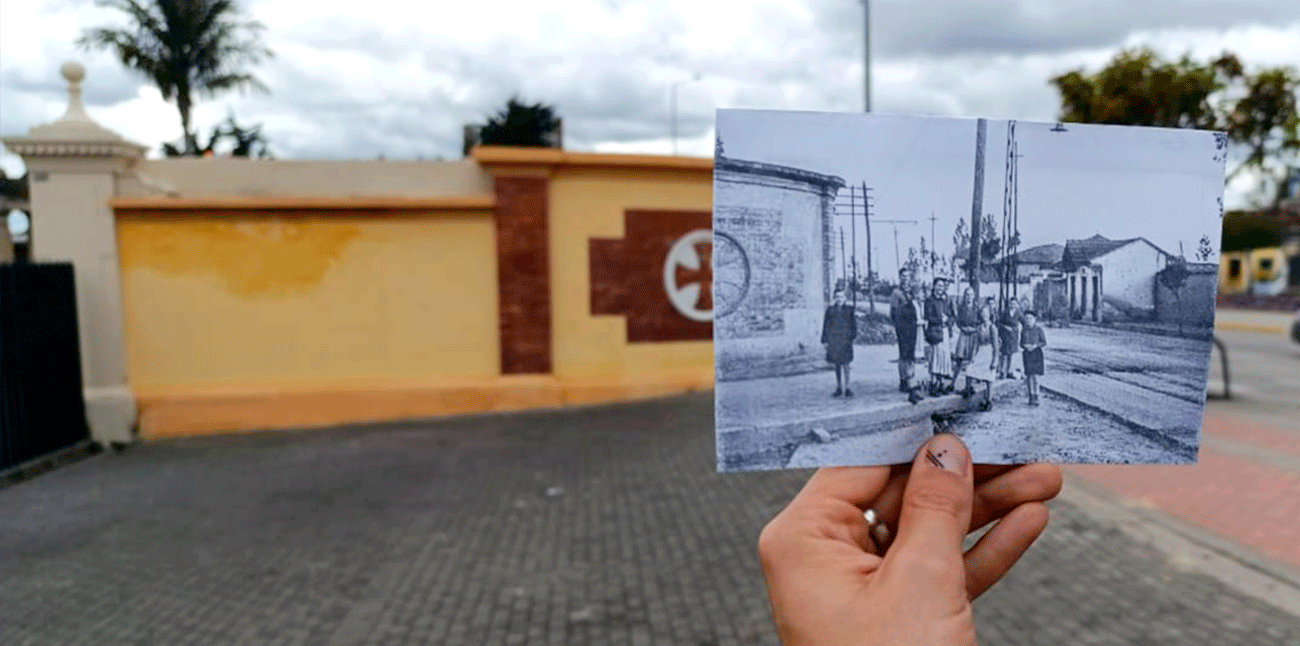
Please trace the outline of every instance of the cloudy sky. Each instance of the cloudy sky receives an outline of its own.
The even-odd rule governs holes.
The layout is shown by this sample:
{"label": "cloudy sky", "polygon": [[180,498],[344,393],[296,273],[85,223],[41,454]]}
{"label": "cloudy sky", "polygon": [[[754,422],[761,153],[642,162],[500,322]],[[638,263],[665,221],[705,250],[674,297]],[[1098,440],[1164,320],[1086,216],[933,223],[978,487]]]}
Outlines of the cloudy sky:
{"label": "cloudy sky", "polygon": [[[1193,254],[1202,235],[1209,235],[1216,247],[1221,222],[1217,200],[1221,193],[1224,169],[1216,154],[1213,134],[1195,131],[1070,124],[1063,132],[1053,132],[1053,123],[1019,121],[1015,133],[1018,155],[1018,203],[1022,248],[1100,235],[1113,239],[1146,238],[1168,252]],[[953,254],[953,233],[959,220],[969,220],[973,195],[977,121],[973,119],[776,111],[725,110],[717,118],[726,156],[785,165],[842,177],[850,185],[871,187],[874,219],[913,221],[899,226],[899,257],[905,261],[908,247],[919,247],[919,237],[938,240],[940,254]],[[1006,188],[1007,120],[991,120],[986,123],[982,211],[1001,225]],[[897,271],[892,224],[873,225],[873,268],[885,277]],[[860,215],[850,220],[847,207],[836,220],[850,245],[856,240],[858,257],[865,267],[866,239]],[[837,204],[848,205],[847,194],[838,197]],[[930,216],[935,218],[932,238]]]}
{"label": "cloudy sky", "polygon": [[[700,80],[679,86],[679,149],[683,154],[710,155],[716,107],[846,111],[862,109],[862,7],[858,0],[572,0],[562,3],[492,0],[411,4],[405,0],[317,0],[308,12],[298,0],[243,0],[247,13],[267,26],[265,41],[278,56],[256,72],[273,91],[268,95],[229,95],[201,104],[195,115],[204,130],[233,111],[241,122],[263,123],[277,156],[291,158],[458,157],[462,124],[480,119],[515,92],[557,105],[564,119],[567,149],[618,152],[670,151],[669,87],[700,73]],[[1171,54],[1189,51],[1205,57],[1230,48],[1250,63],[1275,64],[1300,62],[1300,16],[1291,0],[876,0],[872,3],[873,107],[876,112],[1051,120],[1058,102],[1046,79],[1077,66],[1098,66],[1122,46],[1146,44]],[[18,134],[60,115],[66,99],[58,65],[73,57],[87,66],[86,97],[91,114],[109,128],[154,148],[181,135],[175,111],[141,78],[124,69],[107,53],[77,51],[72,42],[87,27],[120,23],[121,15],[83,0],[0,0],[0,134]],[[9,173],[21,172],[21,161],[5,152],[0,163]],[[1229,187],[1229,205],[1237,203],[1246,182]]]}

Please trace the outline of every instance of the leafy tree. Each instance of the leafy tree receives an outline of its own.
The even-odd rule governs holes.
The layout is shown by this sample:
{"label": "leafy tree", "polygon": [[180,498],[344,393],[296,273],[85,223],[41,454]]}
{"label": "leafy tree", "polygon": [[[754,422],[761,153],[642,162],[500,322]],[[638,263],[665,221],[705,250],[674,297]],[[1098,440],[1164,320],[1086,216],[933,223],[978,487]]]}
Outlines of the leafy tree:
{"label": "leafy tree", "polygon": [[143,74],[156,84],[165,100],[175,98],[182,124],[184,142],[181,151],[187,155],[201,155],[196,136],[191,127],[191,115],[196,95],[210,97],[225,91],[249,89],[266,90],[265,86],[245,68],[274,55],[260,43],[261,23],[240,19],[234,0],[100,0],[99,4],[125,12],[132,23],[128,28],[104,27],[87,30],[76,42],[81,48],[111,50],[124,65]]}
{"label": "leafy tree", "polygon": [[1226,252],[1275,246],[1279,245],[1285,234],[1285,228],[1282,220],[1264,216],[1254,212],[1230,211],[1223,217],[1222,250]]}
{"label": "leafy tree", "polygon": [[526,103],[516,96],[508,100],[506,107],[488,118],[485,124],[479,129],[477,138],[480,144],[487,145],[533,147],[558,147],[560,143],[561,121],[557,116],[554,107],[542,103],[530,104]]}
{"label": "leafy tree", "polygon": [[1203,235],[1198,242],[1198,247],[1196,253],[1196,257],[1199,262],[1207,262],[1214,254],[1211,237],[1208,235]]}
{"label": "leafy tree", "polygon": [[1049,79],[1059,92],[1061,103],[1060,120],[1070,122],[1192,128],[1226,132],[1214,159],[1224,162],[1228,143],[1240,153],[1241,161],[1227,173],[1229,181],[1247,168],[1258,172],[1270,182],[1279,180],[1269,168],[1269,161],[1285,163],[1300,151],[1300,119],[1297,108],[1297,91],[1300,87],[1300,75],[1295,68],[1286,66],[1248,70],[1234,54],[1226,52],[1209,61],[1197,62],[1187,54],[1176,60],[1166,60],[1148,48],[1122,50],[1102,69],[1093,73],[1080,68]]}
{"label": "leafy tree", "polygon": [[[1186,261],[1182,256],[1170,258],[1166,267],[1157,273],[1158,281],[1172,292],[1178,305],[1178,311],[1182,309],[1181,301],[1182,291],[1185,286],[1190,273],[1186,265]],[[1179,334],[1183,333],[1182,318],[1177,316]]]}
{"label": "leafy tree", "polygon": [[[980,251],[981,267],[987,267],[993,264],[1001,252],[1003,247],[998,226],[994,219],[992,214],[985,214],[981,222],[980,231]],[[960,218],[955,228],[953,238],[954,247],[953,266],[953,276],[958,275],[958,271],[966,271],[970,275],[966,266],[970,251],[971,237],[970,229],[965,218]]]}

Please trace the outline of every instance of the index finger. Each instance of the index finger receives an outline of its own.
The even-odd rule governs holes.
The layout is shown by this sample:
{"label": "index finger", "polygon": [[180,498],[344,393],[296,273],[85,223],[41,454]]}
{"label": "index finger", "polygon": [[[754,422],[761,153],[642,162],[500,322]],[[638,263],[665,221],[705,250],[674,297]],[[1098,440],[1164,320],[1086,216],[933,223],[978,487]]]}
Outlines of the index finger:
{"label": "index finger", "polygon": [[846,467],[825,467],[817,470],[796,497],[796,500],[807,497],[844,501],[861,508],[871,505],[883,490],[893,470],[898,469],[903,465],[894,466]]}

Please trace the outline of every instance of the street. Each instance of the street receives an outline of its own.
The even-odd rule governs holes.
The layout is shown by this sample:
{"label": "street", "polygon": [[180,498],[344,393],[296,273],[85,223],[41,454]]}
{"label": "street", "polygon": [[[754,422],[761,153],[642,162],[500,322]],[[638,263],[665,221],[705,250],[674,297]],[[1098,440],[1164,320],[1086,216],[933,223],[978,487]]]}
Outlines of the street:
{"label": "street", "polygon": [[1197,465],[1136,467],[1076,466],[1066,471],[1103,486],[1133,504],[1158,509],[1192,525],[1207,530],[1268,559],[1268,568],[1300,568],[1300,451],[1300,347],[1285,337],[1283,325],[1289,325],[1290,315],[1218,310],[1216,333],[1228,347],[1232,399],[1225,400],[1213,395],[1221,392],[1221,368],[1217,351],[1211,366],[1211,384]]}
{"label": "street", "polygon": [[1004,462],[1181,463],[1193,460],[1203,391],[1197,374],[1203,369],[1207,342],[1135,331],[1076,325],[1047,330],[1046,373],[1040,381],[1044,395],[1041,408],[1029,408],[1023,386],[1002,390],[991,411],[957,414],[940,426],[959,435],[983,455],[1001,453]]}
{"label": "street", "polygon": [[[759,530],[788,502],[811,473],[804,469],[721,475],[714,472],[711,392],[656,401],[547,412],[477,416],[431,422],[159,441],[91,458],[0,491],[0,642],[7,646],[101,646],[107,644],[222,646],[597,645],[733,646],[777,643],[756,551]],[[1257,571],[1243,566],[1220,571],[1203,567],[1208,555],[1142,536],[1161,525],[1150,509],[1116,509],[1111,497],[1092,497],[1072,482],[1052,507],[1051,526],[1007,578],[974,604],[981,642],[1027,646],[1164,644],[1267,645],[1300,643],[1300,584],[1276,583],[1259,594],[1242,590],[1238,579]],[[1136,474],[1153,467],[1116,467]]]}
{"label": "street", "polygon": [[[397,646],[416,644],[665,644],[695,646],[777,644],[754,549],[758,532],[810,475],[803,469],[720,475],[713,471],[711,392],[647,402],[547,412],[476,416],[423,423],[229,436],[157,442],[105,453],[0,491],[0,644],[19,646],[127,644]],[[1198,464],[1179,466],[1072,465],[1047,531],[1009,576],[974,605],[981,639],[1005,644],[1300,644],[1300,398],[1286,388],[1300,358],[1292,347],[1265,333],[1225,331],[1237,390],[1232,401],[1210,400]],[[1082,444],[1129,428],[1070,399],[1048,394],[1043,408],[1069,411],[1083,420],[1072,440]],[[960,432],[974,445],[994,417],[972,416]],[[1020,415],[1019,390],[1011,389],[994,404],[1003,415]],[[825,375],[813,375],[805,387],[827,402]],[[1053,335],[1065,349],[1069,335]]]}
{"label": "street", "polygon": [[[1229,349],[1231,379],[1234,398],[1230,401],[1215,402],[1214,409],[1242,414],[1269,417],[1282,421],[1300,419],[1300,345],[1280,334],[1221,328],[1217,333]],[[1221,365],[1216,358],[1211,368],[1211,378],[1217,381],[1222,381]],[[1287,321],[1280,316],[1275,319],[1279,325]]]}
{"label": "street", "polygon": [[[1077,325],[1047,329],[1046,373],[1041,380],[1042,406],[1029,407],[1023,379],[1002,380],[994,384],[994,405],[990,411],[972,410],[956,396],[927,399],[913,407],[897,390],[893,345],[857,346],[854,373],[855,400],[833,399],[826,393],[834,378],[827,372],[718,384],[719,422],[727,425],[719,435],[738,438],[733,443],[749,454],[763,457],[750,460],[750,468],[804,467],[821,465],[905,462],[932,431],[929,423],[965,438],[978,460],[993,463],[1029,462],[1186,464],[1195,459],[1204,392],[1202,377],[1210,342],[1134,330]],[[809,432],[816,428],[832,433],[829,441]],[[783,444],[794,448],[783,452],[764,448]]]}

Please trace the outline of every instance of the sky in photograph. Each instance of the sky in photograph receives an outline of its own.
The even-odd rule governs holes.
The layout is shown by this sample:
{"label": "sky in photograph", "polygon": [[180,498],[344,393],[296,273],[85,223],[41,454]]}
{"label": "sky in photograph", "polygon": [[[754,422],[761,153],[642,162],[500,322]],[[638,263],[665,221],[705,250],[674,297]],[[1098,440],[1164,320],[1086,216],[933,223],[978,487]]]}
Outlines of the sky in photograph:
{"label": "sky in photograph", "polygon": [[[512,1],[410,3],[405,0],[339,1],[241,0],[240,7],[266,27],[264,40],[277,56],[254,71],[272,92],[204,99],[195,112],[196,126],[205,131],[232,113],[243,123],[262,123],[278,157],[302,159],[414,158],[459,157],[463,123],[479,121],[513,93],[555,104],[564,118],[566,145],[571,150],[661,153],[670,151],[670,87],[700,74],[700,80],[679,85],[679,151],[689,155],[710,156],[716,108],[852,111],[862,110],[862,3],[858,0],[686,0],[576,0],[560,3]],[[1300,14],[1288,0],[1172,0],[1160,3],[1111,0],[876,0],[872,2],[873,110],[882,113],[969,116],[1050,121],[1059,105],[1047,78],[1079,66],[1096,68],[1124,46],[1149,45],[1164,53],[1208,57],[1228,48],[1253,65],[1300,62]],[[108,52],[81,52],[73,42],[88,27],[125,24],[122,14],[84,0],[0,0],[0,135],[20,134],[63,113],[66,97],[59,64],[73,58],[87,65],[85,93],[89,111],[102,124],[152,149],[180,137],[177,113],[143,77],[125,69]],[[1229,188],[1229,206],[1239,203],[1252,178],[1246,177]],[[8,173],[21,174],[21,160],[4,152],[0,164]]]}
{"label": "sky in photograph", "polygon": [[[1145,238],[1168,252],[1193,254],[1202,235],[1210,235],[1216,248],[1220,221],[1219,205],[1224,165],[1215,159],[1215,140],[1211,133],[1181,130],[1068,124],[1063,132],[1054,132],[1055,123],[1017,122],[1014,130],[1018,153],[1018,209],[1022,248],[1100,235],[1112,239]],[[719,113],[718,130],[727,157],[778,164],[839,177],[851,185],[871,188],[874,219],[916,222],[872,225],[873,266],[883,276],[896,275],[896,258],[906,259],[908,247],[919,247],[919,237],[931,238],[932,223],[940,254],[953,254],[953,233],[960,219],[969,222],[974,201],[977,119],[964,118],[731,110]],[[999,227],[1005,210],[1008,120],[986,120],[982,213],[992,214]],[[856,237],[859,261],[865,269],[866,238],[863,220],[840,215],[835,223],[843,228],[849,247]],[[899,240],[897,256],[893,238],[896,226]],[[845,204],[848,198],[840,194],[836,203]]]}

